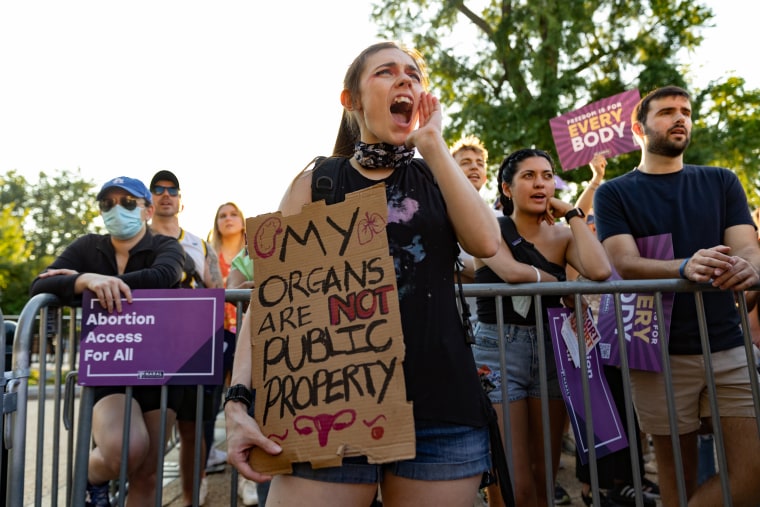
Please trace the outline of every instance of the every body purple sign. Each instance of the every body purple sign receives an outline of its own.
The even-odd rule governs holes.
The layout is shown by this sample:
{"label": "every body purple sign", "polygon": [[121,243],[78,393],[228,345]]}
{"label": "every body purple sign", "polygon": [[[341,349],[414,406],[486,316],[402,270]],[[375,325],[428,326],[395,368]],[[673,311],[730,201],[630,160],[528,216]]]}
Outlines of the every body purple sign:
{"label": "every body purple sign", "polygon": [[[669,330],[674,298],[674,293],[662,293],[664,328],[657,320],[655,295],[643,293],[620,294],[621,301],[623,326],[629,368],[658,372],[662,369],[660,349],[665,335],[662,330]],[[620,352],[614,304],[614,296],[610,294],[602,294],[600,301],[598,320],[598,329],[602,339],[599,345],[602,359],[605,364],[620,366]],[[665,260],[674,258],[671,233],[657,235],[639,238],[635,240],[642,257]],[[613,267],[611,280],[619,280],[620,276]]]}
{"label": "every body purple sign", "polygon": [[639,90],[630,90],[589,104],[581,108],[564,114],[550,120],[550,126],[559,157],[561,168],[566,171],[588,164],[596,153],[605,152],[607,158],[639,149],[638,145],[633,141],[630,120],[632,111],[640,98]]}
{"label": "every body purple sign", "polygon": [[122,313],[108,313],[89,290],[83,296],[79,364],[79,384],[90,386],[130,385],[141,386],[172,384],[222,384],[223,321],[224,289],[164,289],[159,290],[136,290],[132,292],[133,300],[131,304],[122,299]]}

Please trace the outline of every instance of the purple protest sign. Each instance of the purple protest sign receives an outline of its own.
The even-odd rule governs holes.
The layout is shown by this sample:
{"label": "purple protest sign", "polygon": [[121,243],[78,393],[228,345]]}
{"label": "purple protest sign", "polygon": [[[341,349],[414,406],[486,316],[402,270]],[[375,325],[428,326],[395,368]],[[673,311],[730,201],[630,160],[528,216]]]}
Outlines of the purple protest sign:
{"label": "purple protest sign", "polygon": [[223,321],[224,289],[162,289],[158,290],[133,290],[131,304],[122,299],[122,313],[108,313],[89,290],[83,294],[79,366],[79,384],[90,386],[130,385],[137,386],[172,384],[222,384]]}
{"label": "purple protest sign", "polygon": [[[660,351],[662,331],[655,310],[655,295],[646,293],[629,293],[620,295],[628,363],[631,369],[659,372],[662,368]],[[620,354],[613,294],[602,294],[600,301],[598,319],[598,329],[602,339],[599,345],[602,359],[605,364],[620,366]],[[642,257],[665,260],[674,258],[671,233],[635,239]],[[662,293],[664,329],[669,329],[674,297],[674,293]],[[620,280],[621,278],[613,266],[611,280]]]}
{"label": "purple protest sign", "polygon": [[[565,308],[548,308],[549,326],[560,385],[575,437],[578,454],[583,464],[588,463],[589,446],[586,433],[586,421],[582,383],[582,369],[575,366],[570,353],[562,336],[562,328],[564,321],[572,316],[572,310]],[[593,415],[593,426],[596,457],[600,458],[628,446],[628,442],[610,390],[603,372],[597,346],[587,352],[586,360],[590,392],[590,402]]]}
{"label": "purple protest sign", "polygon": [[566,171],[588,164],[596,153],[604,152],[608,158],[640,148],[633,140],[630,120],[631,114],[640,97],[639,90],[630,90],[589,104],[579,109],[561,115],[549,121],[562,169]]}

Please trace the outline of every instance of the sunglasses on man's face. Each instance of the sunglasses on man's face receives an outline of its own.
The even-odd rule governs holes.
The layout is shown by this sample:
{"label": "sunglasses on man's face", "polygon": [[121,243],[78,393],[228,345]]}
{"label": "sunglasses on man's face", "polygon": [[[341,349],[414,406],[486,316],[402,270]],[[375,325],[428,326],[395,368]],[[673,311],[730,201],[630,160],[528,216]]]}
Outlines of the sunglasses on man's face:
{"label": "sunglasses on man's face", "polygon": [[151,190],[154,195],[159,196],[163,194],[166,190],[170,196],[175,197],[178,195],[179,189],[174,186],[170,186],[154,185]]}
{"label": "sunglasses on man's face", "polygon": [[115,205],[120,204],[124,208],[129,211],[134,210],[139,204],[138,200],[133,197],[129,196],[123,196],[118,199],[110,198],[104,198],[99,200],[99,207],[102,212],[107,212],[111,210]]}

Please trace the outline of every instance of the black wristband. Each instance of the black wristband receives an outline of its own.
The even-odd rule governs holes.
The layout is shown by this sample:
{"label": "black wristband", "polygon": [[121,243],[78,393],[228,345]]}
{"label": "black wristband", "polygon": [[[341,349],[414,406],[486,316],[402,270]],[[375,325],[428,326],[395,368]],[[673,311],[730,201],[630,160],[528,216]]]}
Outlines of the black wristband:
{"label": "black wristband", "polygon": [[585,214],[581,208],[574,208],[567,212],[564,216],[565,220],[568,224],[571,218],[576,217],[585,218]]}
{"label": "black wristband", "polygon": [[247,409],[251,407],[252,401],[252,397],[251,390],[245,386],[241,384],[237,384],[228,388],[225,397],[223,406],[226,406],[227,402],[232,401],[236,401],[242,403],[246,405]]}

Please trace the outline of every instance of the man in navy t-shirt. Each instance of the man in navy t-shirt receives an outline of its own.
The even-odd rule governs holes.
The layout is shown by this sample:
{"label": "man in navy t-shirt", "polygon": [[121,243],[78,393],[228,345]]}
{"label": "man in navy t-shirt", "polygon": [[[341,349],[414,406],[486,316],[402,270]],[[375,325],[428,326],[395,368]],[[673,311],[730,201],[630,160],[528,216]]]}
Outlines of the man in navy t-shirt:
{"label": "man in navy t-shirt", "polygon": [[[686,91],[673,85],[655,90],[643,98],[632,112],[632,131],[642,150],[641,164],[632,171],[608,182],[598,189],[594,202],[598,235],[617,271],[625,279],[682,278],[719,287],[723,291],[704,293],[705,312],[732,497],[734,505],[757,505],[760,501],[760,442],[754,411],[750,381],[757,382],[755,369],[748,369],[739,317],[734,300],[735,293],[757,284],[760,250],[745,194],[736,175],[727,169],[683,164],[683,154],[689,143],[692,126],[690,97]],[[719,476],[697,487],[697,434],[712,424],[694,296],[690,293],[676,293],[673,307],[668,345],[687,497],[701,505],[719,505],[723,503]],[[631,384],[634,401],[643,432],[652,434],[657,458],[662,499],[665,506],[678,505],[679,500],[663,373],[631,370]],[[663,234],[671,235],[675,259],[665,260],[642,257],[636,239]]]}

